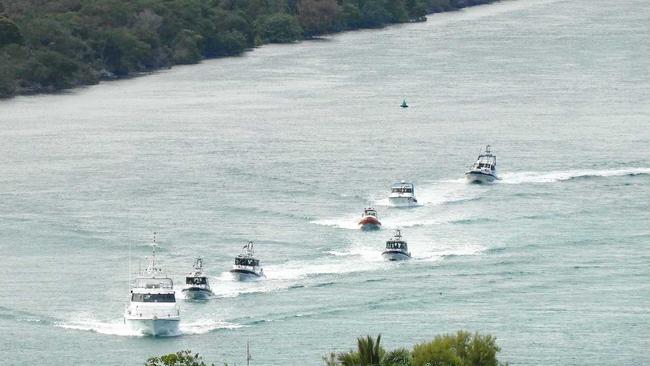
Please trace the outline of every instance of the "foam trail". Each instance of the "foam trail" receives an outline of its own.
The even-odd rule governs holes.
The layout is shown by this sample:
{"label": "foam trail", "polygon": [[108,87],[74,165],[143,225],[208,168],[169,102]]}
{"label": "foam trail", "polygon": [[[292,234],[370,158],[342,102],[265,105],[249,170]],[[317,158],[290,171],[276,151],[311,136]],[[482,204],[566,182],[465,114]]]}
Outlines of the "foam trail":
{"label": "foam trail", "polygon": [[456,180],[452,180],[440,181],[432,184],[424,185],[421,187],[417,196],[419,202],[425,205],[441,205],[478,199],[485,188],[466,184],[465,179],[458,179]]}
{"label": "foam trail", "polygon": [[517,172],[501,173],[499,183],[510,184],[537,183],[550,183],[571,180],[571,179],[587,177],[612,177],[632,175],[641,175],[650,174],[650,168],[637,167],[633,168],[610,169],[598,170],[570,170],[562,171],[540,172]]}
{"label": "foam trail", "polygon": [[181,323],[179,327],[181,334],[187,335],[194,334],[204,334],[214,330],[221,329],[236,329],[244,327],[239,324],[231,323],[223,321],[207,320],[199,320],[190,323],[181,321]]}
{"label": "foam trail", "polygon": [[319,225],[336,227],[344,229],[355,230],[359,230],[358,221],[360,219],[361,213],[357,214],[353,214],[345,215],[344,217],[328,219],[323,219],[315,220],[311,221],[311,223]]}
{"label": "foam trail", "polygon": [[[55,326],[67,329],[79,330],[84,331],[89,331],[101,334],[134,337],[140,337],[147,336],[139,332],[134,331],[121,321],[103,322],[88,317],[84,319],[80,319],[68,322],[56,322]],[[198,334],[204,334],[217,329],[234,329],[241,328],[242,325],[222,321],[208,320],[200,320],[192,322],[184,322],[182,319],[179,325],[179,333],[171,336],[176,336]]]}
{"label": "foam trail", "polygon": [[409,240],[409,246],[412,253],[413,259],[432,262],[439,261],[450,256],[468,256],[477,255],[485,251],[486,247],[480,244],[472,242],[467,242],[455,243],[447,241],[443,242],[428,242],[415,238]]}
{"label": "foam trail", "polygon": [[132,337],[139,336],[144,336],[142,333],[132,330],[125,324],[122,321],[118,322],[104,322],[88,318],[67,322],[61,322],[55,323],[55,326],[67,329],[79,330],[84,331],[89,331],[102,334],[121,336],[128,336]]}

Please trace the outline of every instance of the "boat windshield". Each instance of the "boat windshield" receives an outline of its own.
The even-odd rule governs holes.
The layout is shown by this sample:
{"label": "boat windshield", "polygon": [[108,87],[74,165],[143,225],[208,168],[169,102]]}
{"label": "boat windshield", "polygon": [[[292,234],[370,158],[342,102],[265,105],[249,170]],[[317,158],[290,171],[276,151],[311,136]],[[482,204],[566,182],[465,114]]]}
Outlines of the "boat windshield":
{"label": "boat windshield", "polygon": [[133,293],[131,300],[134,302],[142,302],[165,303],[175,303],[175,293],[159,294],[151,294]]}
{"label": "boat windshield", "polygon": [[480,162],[475,165],[478,168],[483,168],[493,170],[495,169],[495,166],[493,164],[487,163],[480,163]]}
{"label": "boat windshield", "polygon": [[191,285],[203,285],[207,284],[207,278],[205,277],[186,277],[186,284]]}
{"label": "boat windshield", "polygon": [[172,280],[168,278],[136,278],[133,283],[133,287],[140,288],[154,289],[159,288],[172,288],[173,284]]}
{"label": "boat windshield", "polygon": [[386,249],[406,249],[406,243],[402,241],[388,241],[386,244]]}
{"label": "boat windshield", "polygon": [[413,187],[411,186],[400,186],[398,187],[392,187],[391,193],[412,193],[413,191]]}
{"label": "boat windshield", "polygon": [[365,209],[365,214],[371,216],[377,216],[377,212],[374,210],[367,209],[366,211]]}
{"label": "boat windshield", "polygon": [[246,266],[259,266],[259,260],[251,258],[244,258],[239,257],[235,258],[235,265]]}

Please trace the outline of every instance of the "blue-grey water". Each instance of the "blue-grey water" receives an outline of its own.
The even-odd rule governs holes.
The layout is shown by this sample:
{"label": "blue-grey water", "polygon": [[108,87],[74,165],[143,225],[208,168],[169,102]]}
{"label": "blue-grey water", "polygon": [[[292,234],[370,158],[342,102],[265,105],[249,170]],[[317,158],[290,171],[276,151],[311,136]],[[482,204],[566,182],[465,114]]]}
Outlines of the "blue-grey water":
{"label": "blue-grey water", "polygon": [[[190,348],[212,362],[244,364],[246,343],[250,339],[254,365],[319,365],[324,353],[352,349],[356,336],[381,333],[386,347],[410,346],[441,333],[465,329],[495,335],[502,350],[499,357],[515,365],[650,365],[650,90],[650,8],[645,0],[622,0],[605,4],[590,0],[518,0],[429,17],[429,22],[335,35],[319,41],[261,47],[241,57],[216,60],[54,95],[20,97],[0,102],[0,358],[3,365],[141,365],[148,356]],[[218,298],[207,303],[182,303],[182,335],[165,339],[132,335],[121,323],[128,292],[130,246],[133,270],[148,253],[153,231],[159,232],[160,262],[179,284],[197,254],[203,256]],[[255,240],[268,280],[250,284],[233,283],[225,273],[246,240]],[[465,169],[488,142],[498,156],[501,181],[491,186],[466,185],[462,180]],[[401,226],[415,260],[399,264],[382,262],[380,252],[393,226]],[[401,179],[414,180],[421,207],[403,210],[383,206],[391,183]],[[358,231],[353,224],[368,201],[377,206],[385,230],[371,233]],[[398,107],[405,96],[411,105],[406,111]]]}

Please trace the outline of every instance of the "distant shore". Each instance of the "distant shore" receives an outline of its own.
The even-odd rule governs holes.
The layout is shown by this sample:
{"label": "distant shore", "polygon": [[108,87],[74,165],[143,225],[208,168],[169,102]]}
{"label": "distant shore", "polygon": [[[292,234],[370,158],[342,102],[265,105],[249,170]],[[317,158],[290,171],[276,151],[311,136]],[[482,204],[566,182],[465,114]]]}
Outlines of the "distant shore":
{"label": "distant shore", "polygon": [[125,0],[119,1],[53,0],[44,5],[36,0],[6,0],[0,3],[0,98],[9,98],[18,95],[48,93],[113,80],[145,75],[150,72],[183,64],[194,64],[206,59],[239,55],[258,46],[270,43],[289,43],[316,38],[323,35],[358,29],[379,28],[391,24],[426,21],[427,15],[458,10],[465,7],[492,3],[499,0],[401,0],[395,1],[367,0],[309,0],[264,2],[227,0],[202,1],[198,0]]}

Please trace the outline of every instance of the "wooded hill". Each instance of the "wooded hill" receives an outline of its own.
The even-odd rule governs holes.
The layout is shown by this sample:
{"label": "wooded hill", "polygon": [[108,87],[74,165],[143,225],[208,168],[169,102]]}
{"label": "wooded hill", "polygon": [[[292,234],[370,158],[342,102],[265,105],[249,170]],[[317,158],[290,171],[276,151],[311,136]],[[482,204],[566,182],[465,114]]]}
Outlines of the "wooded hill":
{"label": "wooded hill", "polygon": [[427,14],[458,9],[464,7],[492,2],[496,0],[0,0],[0,97],[8,97],[18,94],[54,91],[172,66],[178,64],[191,64],[207,58],[235,55],[261,44],[292,42],[328,33],[361,28],[377,28],[387,24],[426,20]]}

